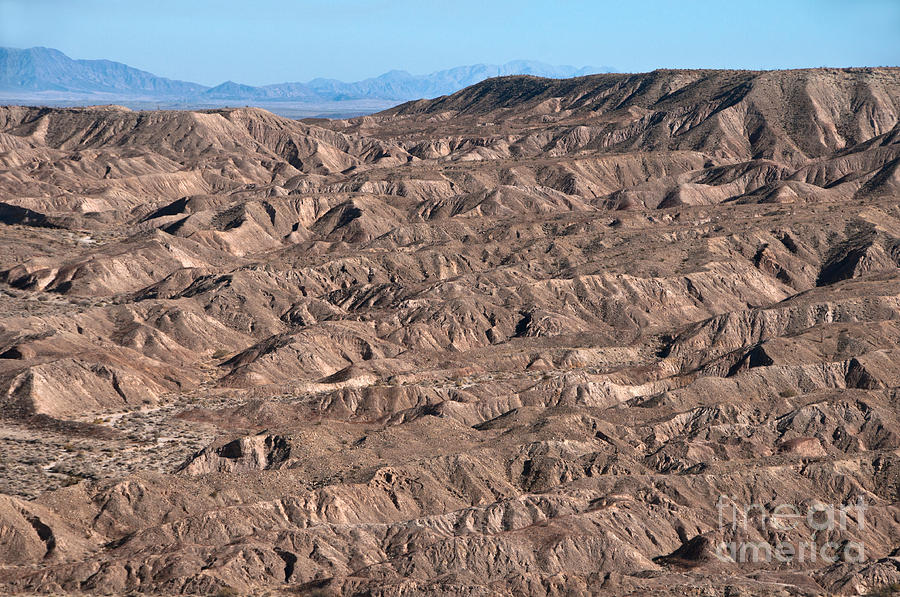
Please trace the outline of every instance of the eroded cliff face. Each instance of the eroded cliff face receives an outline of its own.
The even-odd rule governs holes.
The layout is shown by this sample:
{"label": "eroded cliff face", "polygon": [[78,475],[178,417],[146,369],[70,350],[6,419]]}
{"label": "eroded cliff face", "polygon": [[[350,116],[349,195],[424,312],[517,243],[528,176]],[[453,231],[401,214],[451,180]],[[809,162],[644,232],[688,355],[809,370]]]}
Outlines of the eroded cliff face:
{"label": "eroded cliff face", "polygon": [[[134,112],[115,107],[84,109],[0,108],[0,491],[0,587],[9,592],[106,593],[531,594],[853,594],[900,582],[900,274],[900,72],[896,69],[779,71],[668,71],[551,81],[522,76],[490,80],[453,95],[354,120],[303,123],[249,108],[203,112]],[[780,505],[805,513],[831,504],[850,519],[818,530],[808,520],[789,529],[776,520],[727,523],[752,504],[769,516]],[[761,544],[807,546],[806,557],[766,561],[738,549]]]}

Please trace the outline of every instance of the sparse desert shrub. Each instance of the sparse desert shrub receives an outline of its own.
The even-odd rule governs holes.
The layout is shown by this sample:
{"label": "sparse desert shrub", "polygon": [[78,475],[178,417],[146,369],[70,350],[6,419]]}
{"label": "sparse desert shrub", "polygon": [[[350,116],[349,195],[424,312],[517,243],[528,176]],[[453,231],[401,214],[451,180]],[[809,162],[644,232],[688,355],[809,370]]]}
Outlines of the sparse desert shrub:
{"label": "sparse desert shrub", "polygon": [[82,480],[82,478],[78,476],[69,474],[61,483],[61,487],[68,487],[76,484]]}

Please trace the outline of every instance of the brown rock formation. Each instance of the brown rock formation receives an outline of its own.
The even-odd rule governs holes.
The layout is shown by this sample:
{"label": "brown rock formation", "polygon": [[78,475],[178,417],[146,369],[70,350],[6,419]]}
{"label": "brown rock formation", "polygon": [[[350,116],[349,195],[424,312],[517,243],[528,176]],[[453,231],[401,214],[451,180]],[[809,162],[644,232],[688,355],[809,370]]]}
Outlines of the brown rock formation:
{"label": "brown rock formation", "polygon": [[[0,492],[0,592],[68,594],[457,594],[461,595],[682,594],[776,595],[853,594],[900,582],[900,274],[900,71],[895,69],[773,71],[673,71],[554,80],[514,77],[488,80],[458,93],[347,121],[294,122],[257,109],[170,112],[0,107]],[[806,511],[825,505],[846,509],[847,521],[814,532],[807,520],[786,529],[772,513],[780,506]],[[837,558],[748,559],[746,547],[809,542]]]}

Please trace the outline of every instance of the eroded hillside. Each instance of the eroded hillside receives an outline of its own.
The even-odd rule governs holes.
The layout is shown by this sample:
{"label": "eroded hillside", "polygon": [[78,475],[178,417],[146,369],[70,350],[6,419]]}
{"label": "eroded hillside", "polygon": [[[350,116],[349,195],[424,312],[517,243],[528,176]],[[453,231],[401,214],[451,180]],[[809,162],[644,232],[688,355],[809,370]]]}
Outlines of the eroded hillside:
{"label": "eroded hillside", "polygon": [[[0,586],[9,592],[128,593],[510,594],[673,594],[784,595],[855,594],[900,581],[900,71],[895,68],[799,71],[669,71],[560,80],[514,77],[489,80],[455,94],[348,121],[291,121],[254,108],[193,112],[135,112],[116,107],[85,109],[0,108],[0,492]],[[721,524],[721,495],[737,505],[868,505],[850,524],[820,529]],[[832,544],[838,560],[750,561],[717,557],[721,544]]]}

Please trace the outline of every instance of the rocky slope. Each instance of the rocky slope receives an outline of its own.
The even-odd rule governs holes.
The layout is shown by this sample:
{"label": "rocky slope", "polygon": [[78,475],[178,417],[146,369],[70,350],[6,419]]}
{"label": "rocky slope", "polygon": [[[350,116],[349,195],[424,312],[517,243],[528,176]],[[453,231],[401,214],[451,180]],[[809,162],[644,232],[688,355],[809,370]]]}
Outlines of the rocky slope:
{"label": "rocky slope", "polygon": [[[779,71],[667,71],[555,81],[524,77],[495,78],[455,94],[348,121],[297,122],[252,109],[193,112],[133,112],[116,106],[90,109],[0,108],[0,491],[0,587],[9,592],[211,594],[651,594],[810,595],[866,593],[900,582],[900,274],[900,71],[893,69]],[[786,562],[727,552],[727,547],[786,544],[816,551]],[[850,519],[790,524],[758,513],[814,512],[831,504]],[[723,519],[755,504],[745,525]]]}

